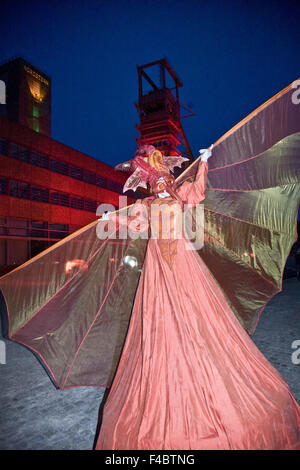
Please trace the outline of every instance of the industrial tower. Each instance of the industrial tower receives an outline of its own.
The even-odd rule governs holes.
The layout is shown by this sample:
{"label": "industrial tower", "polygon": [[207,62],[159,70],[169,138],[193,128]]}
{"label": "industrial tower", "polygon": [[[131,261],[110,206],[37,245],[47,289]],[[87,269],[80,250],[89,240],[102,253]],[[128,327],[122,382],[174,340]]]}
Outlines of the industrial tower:
{"label": "industrial tower", "polygon": [[[181,116],[180,112],[181,106],[189,110],[190,116],[194,115],[191,110],[180,102],[179,97],[179,88],[184,85],[166,59],[156,61],[137,67],[138,73],[139,97],[136,105],[140,119],[140,123],[136,127],[140,135],[137,139],[137,144],[152,144],[161,151],[164,155],[178,155],[182,154],[191,160],[181,167],[181,171],[192,162],[194,158],[182,125],[181,119],[188,116]],[[183,143],[186,152],[180,152],[177,147]],[[157,81],[157,68],[159,72]]]}

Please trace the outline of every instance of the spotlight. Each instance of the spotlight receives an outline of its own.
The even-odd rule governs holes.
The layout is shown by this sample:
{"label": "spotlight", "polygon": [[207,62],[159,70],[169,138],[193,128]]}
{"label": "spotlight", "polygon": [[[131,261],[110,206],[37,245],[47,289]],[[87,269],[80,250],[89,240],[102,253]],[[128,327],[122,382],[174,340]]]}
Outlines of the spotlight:
{"label": "spotlight", "polygon": [[123,260],[123,264],[130,267],[132,269],[137,267],[138,265],[138,261],[136,257],[130,256],[125,256]]}

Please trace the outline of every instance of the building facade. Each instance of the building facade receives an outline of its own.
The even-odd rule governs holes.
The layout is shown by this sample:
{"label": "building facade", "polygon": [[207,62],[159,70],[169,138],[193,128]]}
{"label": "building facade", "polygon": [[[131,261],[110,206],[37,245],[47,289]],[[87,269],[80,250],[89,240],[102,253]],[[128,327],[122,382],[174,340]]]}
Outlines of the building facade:
{"label": "building facade", "polygon": [[18,57],[0,66],[0,81],[5,84],[6,99],[0,108],[0,115],[6,117],[10,120],[18,123],[45,135],[51,136],[51,78],[47,75],[20,57]]}
{"label": "building facade", "polygon": [[[109,203],[115,207],[119,207],[119,198],[128,175],[115,170],[110,166],[51,138],[50,133],[50,117],[51,101],[47,102],[52,92],[50,88],[45,93],[39,83],[41,77],[50,85],[50,79],[24,61],[17,59],[17,64],[0,67],[0,77],[3,81],[7,76],[7,98],[0,116],[0,275],[18,266],[59,240],[96,219],[96,210],[101,203]],[[28,83],[36,93],[37,100],[41,100],[42,92],[47,103],[40,102],[40,106],[26,94],[31,93]],[[138,195],[132,193],[128,200],[129,205]],[[15,70],[15,79],[11,71]],[[28,67],[20,71],[20,67]],[[31,77],[29,81],[27,75]]]}
{"label": "building facade", "polygon": [[[0,117],[0,274],[19,265],[60,239],[95,220],[97,207],[103,203],[109,203],[118,208],[126,176],[106,164],[19,124]],[[132,203],[135,199],[128,197],[128,204]]]}

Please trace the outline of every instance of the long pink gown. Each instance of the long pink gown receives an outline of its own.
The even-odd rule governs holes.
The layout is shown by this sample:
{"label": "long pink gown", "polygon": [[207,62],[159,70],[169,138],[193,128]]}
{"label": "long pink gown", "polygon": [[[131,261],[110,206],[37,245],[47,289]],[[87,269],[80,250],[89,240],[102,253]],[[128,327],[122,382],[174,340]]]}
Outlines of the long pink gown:
{"label": "long pink gown", "polygon": [[[300,449],[300,408],[282,377],[260,352],[238,321],[205,264],[194,250],[186,250],[185,239],[179,239],[171,246],[172,263],[166,261],[165,246],[157,239],[150,239],[136,295],[127,336],[117,371],[111,389],[104,407],[102,424],[95,449],[141,450],[243,450]],[[207,163],[200,163],[195,183],[184,183],[178,190],[179,195],[188,203],[197,204],[204,199]],[[164,203],[172,204],[174,200],[167,198]]]}

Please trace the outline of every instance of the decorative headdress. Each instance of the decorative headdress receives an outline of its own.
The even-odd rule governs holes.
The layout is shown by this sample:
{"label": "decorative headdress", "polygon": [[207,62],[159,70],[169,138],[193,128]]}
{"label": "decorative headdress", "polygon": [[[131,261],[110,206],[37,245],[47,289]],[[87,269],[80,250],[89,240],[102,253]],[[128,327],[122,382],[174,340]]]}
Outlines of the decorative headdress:
{"label": "decorative headdress", "polygon": [[180,167],[184,161],[188,161],[188,158],[180,156],[165,156],[157,149],[152,145],[142,145],[137,148],[134,159],[117,165],[115,169],[132,173],[125,183],[123,188],[123,192],[130,190],[136,191],[137,187],[147,188],[148,182],[152,188],[159,178],[170,176],[170,172],[173,172],[175,167]]}

